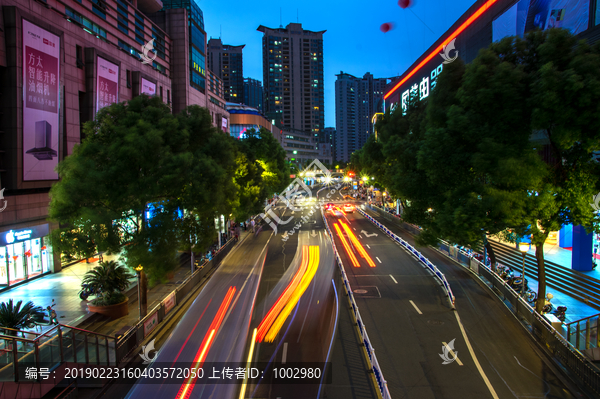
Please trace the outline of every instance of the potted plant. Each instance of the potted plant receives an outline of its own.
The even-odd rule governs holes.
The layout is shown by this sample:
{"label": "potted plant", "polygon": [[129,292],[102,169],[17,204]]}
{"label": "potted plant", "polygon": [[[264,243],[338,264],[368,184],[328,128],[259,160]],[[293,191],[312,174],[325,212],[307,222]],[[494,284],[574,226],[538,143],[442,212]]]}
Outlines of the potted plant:
{"label": "potted plant", "polygon": [[129,313],[127,296],[122,293],[129,287],[130,282],[129,280],[136,277],[123,266],[118,264],[114,261],[108,261],[104,262],[100,262],[99,265],[85,274],[82,281],[82,285],[84,285],[94,293],[94,297],[88,305],[88,309],[93,312],[99,313],[116,319],[124,316]]}
{"label": "potted plant", "polygon": [[[39,319],[40,317],[42,320],[45,314],[43,308],[34,305],[32,301],[29,301],[22,306],[22,301],[20,300],[15,303],[10,299],[6,302],[0,303],[0,327],[10,328],[17,330],[25,328],[30,324],[31,318]],[[16,335],[16,331],[12,330],[5,330],[7,335]]]}

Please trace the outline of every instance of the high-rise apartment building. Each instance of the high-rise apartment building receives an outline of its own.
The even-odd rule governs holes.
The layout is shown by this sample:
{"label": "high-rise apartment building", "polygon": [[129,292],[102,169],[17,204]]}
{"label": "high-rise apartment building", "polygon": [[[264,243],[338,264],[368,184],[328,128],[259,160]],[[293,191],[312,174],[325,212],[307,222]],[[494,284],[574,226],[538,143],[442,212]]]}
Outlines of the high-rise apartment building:
{"label": "high-rise apartment building", "polygon": [[248,106],[253,107],[264,113],[263,98],[263,88],[262,83],[258,80],[250,78],[244,78],[244,99],[243,103]]}
{"label": "high-rise apartment building", "polygon": [[268,28],[261,25],[257,30],[263,33],[263,80],[265,97],[264,102],[265,113],[270,120],[274,120],[277,125],[306,132],[314,137],[324,128],[323,40],[323,35],[326,31],[315,32],[303,29],[300,23],[290,23],[284,28]]}
{"label": "high-rise apartment building", "polygon": [[243,60],[242,51],[245,45],[241,45],[235,46],[223,44],[220,38],[218,39],[211,38],[208,42],[208,68],[214,73],[222,79],[224,88],[224,93],[226,101],[236,103],[243,103],[244,95]]}
{"label": "high-rise apartment building", "polygon": [[329,145],[330,150],[331,154],[332,162],[336,160],[336,128],[332,127],[327,127],[320,132],[319,139],[319,145],[321,148],[321,144]]}
{"label": "high-rise apartment building", "polygon": [[349,162],[351,153],[363,147],[372,130],[372,118],[375,113],[383,111],[383,94],[388,82],[387,78],[374,79],[372,74],[366,73],[361,79],[346,73],[340,72],[335,83],[336,125],[336,153],[334,158],[339,161]]}
{"label": "high-rise apartment building", "polygon": [[228,131],[229,117],[225,103],[225,87],[219,76],[206,65],[206,33],[204,29],[204,22],[203,13],[199,5],[199,0],[162,0],[163,9],[147,16],[167,33],[175,44],[170,55],[172,66],[172,108],[174,113],[178,113],[186,107],[192,105],[199,105],[209,109],[214,125],[226,132]]}

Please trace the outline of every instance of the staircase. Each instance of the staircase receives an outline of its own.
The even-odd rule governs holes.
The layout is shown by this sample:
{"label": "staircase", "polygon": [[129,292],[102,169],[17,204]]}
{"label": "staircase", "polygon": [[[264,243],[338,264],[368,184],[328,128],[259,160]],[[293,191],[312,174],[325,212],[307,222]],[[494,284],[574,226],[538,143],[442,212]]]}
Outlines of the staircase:
{"label": "staircase", "polygon": [[[546,260],[545,262],[546,278],[547,285],[564,293],[595,308],[600,309],[600,280]],[[517,250],[503,244],[490,240],[490,243],[496,254],[497,262],[509,267],[517,271],[522,271],[523,259],[522,254]],[[537,277],[538,273],[537,260],[533,255],[527,253],[525,263],[526,275]]]}
{"label": "staircase", "polygon": [[83,365],[116,366],[116,338],[75,327],[59,324],[44,333],[37,333],[8,329],[2,329],[4,334],[0,334],[0,399],[9,398],[13,399],[22,398],[40,398],[65,379],[65,366],[74,367]]}
{"label": "staircase", "polygon": [[576,348],[582,352],[592,360],[595,361],[600,361],[600,336],[598,333],[600,326],[600,313],[592,316],[571,322],[566,324],[567,332],[567,340]]}

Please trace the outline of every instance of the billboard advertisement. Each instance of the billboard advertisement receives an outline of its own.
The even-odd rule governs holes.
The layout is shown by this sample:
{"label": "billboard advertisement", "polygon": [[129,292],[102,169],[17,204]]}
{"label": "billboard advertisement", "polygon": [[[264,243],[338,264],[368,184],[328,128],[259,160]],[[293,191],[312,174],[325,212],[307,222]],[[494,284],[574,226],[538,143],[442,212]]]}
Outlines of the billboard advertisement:
{"label": "billboard advertisement", "polygon": [[143,78],[141,78],[141,94],[146,94],[150,96],[152,96],[156,95],[156,84],[149,81]]}
{"label": "billboard advertisement", "polygon": [[58,174],[55,170],[59,157],[59,146],[60,62],[60,38],[53,34],[25,20],[22,20],[23,50],[23,181],[50,180],[58,180]]}
{"label": "billboard advertisement", "polygon": [[119,67],[116,65],[98,56],[97,59],[97,76],[96,99],[96,112],[103,108],[119,101]]}

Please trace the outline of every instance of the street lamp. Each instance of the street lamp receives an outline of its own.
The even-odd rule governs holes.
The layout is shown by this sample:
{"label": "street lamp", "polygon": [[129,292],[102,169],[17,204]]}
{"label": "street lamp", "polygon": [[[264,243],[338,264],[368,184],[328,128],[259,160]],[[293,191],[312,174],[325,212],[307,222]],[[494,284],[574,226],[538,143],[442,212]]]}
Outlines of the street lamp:
{"label": "street lamp", "polygon": [[523,261],[522,282],[522,291],[521,293],[524,298],[525,294],[525,260],[527,252],[530,250],[532,244],[528,243],[520,242],[519,245],[519,251],[522,253],[523,257]]}
{"label": "street lamp", "polygon": [[140,321],[142,318],[142,306],[141,285],[141,274],[143,270],[143,266],[141,264],[134,268],[136,272],[137,277],[138,297],[139,317]]}

